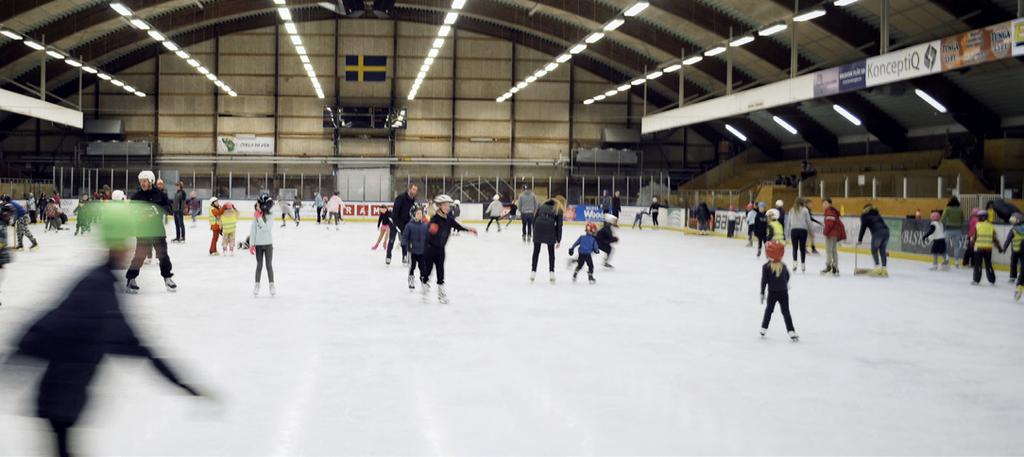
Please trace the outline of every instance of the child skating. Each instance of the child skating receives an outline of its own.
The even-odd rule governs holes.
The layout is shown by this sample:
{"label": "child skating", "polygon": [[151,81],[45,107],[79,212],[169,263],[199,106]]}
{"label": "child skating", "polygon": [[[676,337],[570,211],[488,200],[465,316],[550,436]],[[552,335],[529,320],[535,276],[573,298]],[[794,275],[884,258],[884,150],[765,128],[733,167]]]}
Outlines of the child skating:
{"label": "child skating", "polygon": [[[381,243],[384,242],[384,249],[388,251],[388,245],[390,238],[389,233],[394,230],[397,234],[401,232],[395,224],[391,208],[385,206],[381,208],[377,223],[378,237],[370,249],[377,250]],[[390,264],[391,261],[391,257],[386,257],[386,264]]]}
{"label": "child skating", "polygon": [[492,201],[487,208],[486,212],[489,219],[488,223],[485,229],[485,232],[489,232],[490,227],[492,223],[497,223],[497,231],[500,233],[502,229],[501,224],[502,210],[503,212],[504,207],[500,200],[500,195],[497,194],[493,196]]}
{"label": "child skating", "polygon": [[239,214],[233,203],[227,201],[223,206],[223,212],[221,216],[221,226],[223,234],[222,245],[222,254],[234,256],[236,235],[237,229],[237,223],[239,218]]}
{"label": "child skating", "polygon": [[618,220],[617,216],[610,214],[605,214],[605,220],[604,224],[595,236],[597,240],[600,250],[605,256],[603,266],[610,269],[614,267],[610,263],[613,250],[612,244],[617,243],[618,239],[614,234],[613,227],[615,227]]}
{"label": "child skating", "polygon": [[424,262],[421,271],[421,281],[424,293],[428,292],[430,275],[436,267],[437,273],[438,301],[442,304],[449,304],[444,284],[445,280],[444,270],[445,258],[445,249],[452,230],[463,231],[468,231],[476,235],[476,229],[464,227],[449,214],[453,199],[444,193],[434,198],[437,209],[428,226],[427,248],[424,254]]}
{"label": "child skating", "polygon": [[[769,241],[765,247],[766,255],[770,260],[763,265],[760,289],[760,299],[763,304],[767,298],[767,304],[762,320],[760,334],[763,338],[766,335],[776,304],[780,307],[785,323],[788,334],[792,341],[796,342],[799,338],[795,331],[791,316],[789,307],[788,284],[790,276],[786,266],[782,261],[784,255],[785,243],[777,241]],[[767,287],[767,297],[765,293]]]}
{"label": "child skating", "polygon": [[947,253],[944,225],[940,222],[941,214],[939,211],[932,211],[931,216],[930,228],[926,234],[922,237],[923,241],[928,242],[928,238],[932,238],[930,250],[933,257],[933,265],[928,270],[935,271],[940,268],[938,261],[940,255],[943,259],[941,269],[945,271],[949,269],[949,259]]}
{"label": "child skating", "polygon": [[276,295],[273,266],[273,256],[272,223],[270,213],[274,203],[272,198],[266,194],[262,194],[257,201],[255,218],[250,228],[249,240],[250,250],[256,257],[257,265],[255,275],[255,285],[253,291],[253,296],[258,296],[260,292],[260,285],[264,264],[266,267],[271,297]]}
{"label": "child skating", "polygon": [[1007,238],[1003,246],[1004,251],[1009,249],[1011,254],[1010,269],[1010,280],[1011,284],[1020,280],[1024,275],[1024,214],[1018,213],[1014,213],[1009,219],[1011,226]]}
{"label": "child skating", "polygon": [[572,256],[576,248],[579,247],[579,254],[576,267],[573,276],[573,282],[577,280],[578,275],[584,264],[588,266],[588,280],[591,285],[596,283],[593,273],[594,269],[592,255],[601,253],[595,235],[597,231],[597,226],[592,222],[588,222],[585,227],[585,233],[579,237],[569,249],[569,255]]}
{"label": "child skating", "polygon": [[971,240],[974,246],[973,261],[973,280],[972,285],[979,285],[982,278],[982,270],[985,269],[985,275],[989,283],[994,285],[996,280],[992,262],[992,250],[997,248],[1000,252],[1004,252],[1002,246],[995,231],[995,227],[988,219],[988,213],[984,211],[980,211],[977,216],[977,223],[972,233]]}
{"label": "child skating", "polygon": [[642,230],[643,218],[647,212],[643,210],[636,212],[631,228],[638,229]]}
{"label": "child skating", "polygon": [[211,207],[209,217],[210,228],[212,233],[212,239],[208,251],[209,255],[214,256],[219,255],[217,248],[217,244],[221,233],[221,223],[220,219],[223,211],[217,198],[213,197],[210,202]]}
{"label": "child skating", "polygon": [[415,289],[415,278],[414,274],[418,266],[422,275],[424,270],[423,263],[428,234],[428,227],[424,220],[422,208],[415,206],[412,217],[406,226],[401,232],[401,244],[410,255],[408,279],[408,287],[411,292]]}

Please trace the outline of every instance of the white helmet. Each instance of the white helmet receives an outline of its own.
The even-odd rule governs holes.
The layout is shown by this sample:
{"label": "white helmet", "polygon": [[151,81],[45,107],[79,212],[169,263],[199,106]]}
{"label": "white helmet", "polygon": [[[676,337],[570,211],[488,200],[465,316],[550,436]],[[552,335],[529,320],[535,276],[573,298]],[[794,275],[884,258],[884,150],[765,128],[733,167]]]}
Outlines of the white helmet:
{"label": "white helmet", "polygon": [[772,208],[767,211],[766,214],[769,220],[777,220],[779,217],[780,212],[776,209]]}
{"label": "white helmet", "polygon": [[496,201],[500,199],[500,194],[495,194],[492,199]]}
{"label": "white helmet", "polygon": [[784,205],[784,204],[783,200],[780,199],[775,202],[775,206],[779,208],[783,207]]}
{"label": "white helmet", "polygon": [[618,218],[613,214],[609,213],[606,213],[604,218],[606,222],[611,223],[613,224],[617,222]]}
{"label": "white helmet", "polygon": [[210,201],[211,206],[212,205],[219,202],[217,201],[219,201],[217,197],[212,197]]}
{"label": "white helmet", "polygon": [[143,170],[145,171],[140,172],[138,176],[139,181],[147,180],[151,183],[155,183],[156,179],[155,175],[152,171],[148,170]]}
{"label": "white helmet", "polygon": [[111,200],[116,201],[122,201],[126,200],[126,194],[121,190],[114,190],[111,195]]}
{"label": "white helmet", "polygon": [[449,195],[445,194],[439,194],[441,195],[437,195],[434,199],[434,203],[437,204],[449,203],[454,203],[454,201]]}
{"label": "white helmet", "polygon": [[461,203],[461,201],[459,200],[455,200],[453,203],[454,205],[459,206]]}

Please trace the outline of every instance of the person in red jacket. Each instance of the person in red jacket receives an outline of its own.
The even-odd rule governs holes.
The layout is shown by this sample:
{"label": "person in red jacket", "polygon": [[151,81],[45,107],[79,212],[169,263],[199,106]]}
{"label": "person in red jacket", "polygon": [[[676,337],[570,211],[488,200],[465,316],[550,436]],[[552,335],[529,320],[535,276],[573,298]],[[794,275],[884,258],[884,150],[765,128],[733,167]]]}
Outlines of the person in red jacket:
{"label": "person in red jacket", "polygon": [[820,273],[826,275],[830,274],[834,276],[839,276],[838,265],[838,243],[846,239],[846,231],[839,212],[832,204],[831,198],[825,198],[823,201],[824,213],[824,230],[823,234],[826,239],[826,268]]}

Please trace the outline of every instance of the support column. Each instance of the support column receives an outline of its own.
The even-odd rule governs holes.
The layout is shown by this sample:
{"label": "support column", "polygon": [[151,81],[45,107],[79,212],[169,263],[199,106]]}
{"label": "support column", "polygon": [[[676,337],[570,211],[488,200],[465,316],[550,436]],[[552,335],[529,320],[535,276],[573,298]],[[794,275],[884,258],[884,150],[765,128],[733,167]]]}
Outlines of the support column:
{"label": "support column", "polygon": [[891,8],[890,4],[890,0],[881,0],[880,9],[880,22],[879,27],[880,31],[879,46],[879,54],[883,54],[889,51],[890,38],[889,37],[889,16]]}
{"label": "support column", "polygon": [[[789,19],[790,25],[791,52],[790,59],[790,78],[795,78],[798,73],[798,38],[797,33],[798,23]],[[799,0],[794,0],[794,15],[799,13]]]}
{"label": "support column", "polygon": [[[682,107],[684,105],[685,95],[685,77],[684,72],[686,65],[679,64],[682,65],[678,71],[679,82],[678,93],[678,107]],[[680,56],[681,62],[686,59],[685,48],[680,50]]]}
{"label": "support column", "polygon": [[[279,117],[280,109],[280,35],[280,24],[275,24],[274,29],[274,67],[273,76],[273,109],[274,125],[273,129],[274,145],[274,156],[279,155],[280,147],[280,121]],[[276,160],[272,166],[272,170],[276,177],[277,168]],[[335,156],[337,151],[336,143],[335,145]],[[264,186],[269,190],[269,186]]]}
{"label": "support column", "polygon": [[[733,88],[733,50],[732,46],[727,44],[726,51],[726,95],[731,95]],[[731,26],[729,29],[729,42],[733,41],[733,31]]]}
{"label": "support column", "polygon": [[[159,53],[155,58],[154,80],[152,97],[154,101],[153,128],[153,137],[154,145],[158,144],[159,133],[160,129],[159,124],[159,106],[160,82],[161,60],[161,56]],[[99,89],[99,81],[98,78],[95,88],[97,94]],[[216,139],[215,137],[214,147],[214,151],[216,151]],[[98,96],[95,102],[98,103]]]}
{"label": "support column", "polygon": [[568,118],[568,145],[567,154],[571,157],[573,148],[574,138],[575,104],[576,106],[575,97],[575,64],[571,59],[569,62],[569,95]]}
{"label": "support column", "polygon": [[[219,91],[217,86],[213,86],[213,139],[214,153],[216,153],[219,133]],[[214,42],[213,71],[219,77],[220,73],[219,68],[219,34],[215,28],[214,35]],[[213,169],[214,183],[216,178],[218,163],[214,160]],[[213,188],[217,188],[214,184]]]}
{"label": "support column", "polygon": [[[515,147],[516,125],[516,104],[518,97],[518,93],[512,95],[510,110],[510,142],[509,157],[510,161],[514,159]],[[511,46],[511,78],[510,87],[516,85],[517,55],[517,48],[516,41],[512,39]]]}
{"label": "support column", "polygon": [[456,143],[457,125],[457,111],[456,107],[457,103],[457,86],[458,38],[458,28],[453,27],[451,32],[452,50],[452,71],[451,94],[451,131],[450,133],[451,139],[450,143],[451,147],[450,156],[453,160],[450,170],[453,176],[455,172],[455,167],[454,163]]}

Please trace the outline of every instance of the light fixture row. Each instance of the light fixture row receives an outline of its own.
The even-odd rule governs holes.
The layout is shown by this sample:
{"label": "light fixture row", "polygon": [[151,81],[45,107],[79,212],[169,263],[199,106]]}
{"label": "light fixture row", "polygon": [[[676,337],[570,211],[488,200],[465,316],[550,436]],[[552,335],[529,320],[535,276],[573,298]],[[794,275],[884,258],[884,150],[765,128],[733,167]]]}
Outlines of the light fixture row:
{"label": "light fixture row", "polygon": [[312,85],[319,99],[324,99],[325,95],[316,73],[303,42],[298,32],[296,24],[292,20],[291,10],[286,6],[286,0],[273,0],[273,3],[278,6],[277,12],[280,17],[291,42]]}
{"label": "light fixture row", "polygon": [[596,43],[603,39],[606,35],[622,26],[628,18],[637,16],[651,5],[648,1],[640,0],[622,12],[622,16],[614,18],[602,26],[600,30],[595,30],[585,36],[583,41],[573,45],[565,52],[512,87],[502,95],[496,98],[496,102],[501,103],[511,98],[516,94],[538,80],[546,76],[553,71],[561,64],[569,61],[576,55],[586,50],[588,46]]}
{"label": "light fixture row", "polygon": [[467,0],[453,0],[450,9],[446,14],[431,47],[418,72],[417,77],[410,89],[407,99],[411,101],[415,99],[422,84],[435,60],[438,56],[452,30],[459,16],[458,12],[464,8]]}
{"label": "light fixture row", "polygon": [[100,70],[97,66],[89,64],[83,60],[74,58],[64,51],[51,46],[45,46],[25,35],[10,29],[5,28],[0,30],[0,35],[14,41],[20,41],[25,45],[34,51],[41,51],[54,60],[59,60],[72,67],[77,69],[82,72],[96,75],[100,79],[109,83],[139,97],[146,97],[145,93],[119,80]]}
{"label": "light fixture row", "polygon": [[152,39],[177,56],[223,91],[232,97],[239,95],[228,85],[218,78],[215,74],[211,72],[196,59],[172,41],[150,24],[134,14],[132,10],[121,2],[112,2],[110,7],[129,22],[135,28],[145,33]]}
{"label": "light fixture row", "polygon": [[[767,37],[783,31],[789,28],[787,21],[779,21],[757,31],[746,34],[715,45],[696,54],[668,64],[663,68],[643,76],[639,76],[631,81],[629,85],[638,85],[656,79],[666,73],[677,71],[683,66],[693,65],[701,61],[706,57],[713,57],[726,52],[730,47],[734,48],[741,47],[755,41],[757,36]],[[790,18],[795,22],[804,22],[821,17],[828,13],[824,9],[820,7],[801,12]],[[587,99],[582,103],[589,105],[615,95],[629,89],[625,83],[614,89]],[[835,0],[832,4],[838,7],[846,6],[854,3],[859,0]]]}

